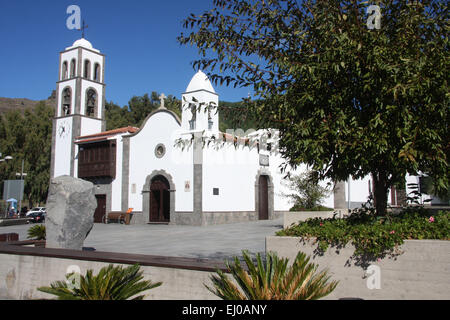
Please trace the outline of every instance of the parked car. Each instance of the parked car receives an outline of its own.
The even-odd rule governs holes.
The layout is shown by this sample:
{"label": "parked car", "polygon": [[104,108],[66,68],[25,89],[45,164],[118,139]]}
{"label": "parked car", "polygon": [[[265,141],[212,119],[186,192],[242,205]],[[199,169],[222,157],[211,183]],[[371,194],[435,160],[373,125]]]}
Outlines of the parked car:
{"label": "parked car", "polygon": [[38,212],[45,213],[46,213],[46,208],[44,207],[35,207],[33,208],[26,213],[26,217],[28,217],[32,214],[35,213],[40,213]]}
{"label": "parked car", "polygon": [[27,216],[28,220],[29,218],[28,223],[44,223],[45,221],[46,213],[44,212],[34,212]]}

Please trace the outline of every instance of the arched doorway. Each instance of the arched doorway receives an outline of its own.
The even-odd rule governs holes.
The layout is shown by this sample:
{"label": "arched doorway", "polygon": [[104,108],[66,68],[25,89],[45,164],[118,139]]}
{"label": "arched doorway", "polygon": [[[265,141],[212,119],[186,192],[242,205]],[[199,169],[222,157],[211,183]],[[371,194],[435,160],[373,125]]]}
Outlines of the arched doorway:
{"label": "arched doorway", "polygon": [[269,205],[268,180],[268,176],[266,175],[261,175],[260,174],[258,183],[259,203],[259,209],[258,216],[259,220],[268,220],[269,218]]}
{"label": "arched doorway", "polygon": [[154,223],[170,223],[170,185],[166,178],[162,175],[158,175],[151,180],[150,189],[150,207],[149,222]]}

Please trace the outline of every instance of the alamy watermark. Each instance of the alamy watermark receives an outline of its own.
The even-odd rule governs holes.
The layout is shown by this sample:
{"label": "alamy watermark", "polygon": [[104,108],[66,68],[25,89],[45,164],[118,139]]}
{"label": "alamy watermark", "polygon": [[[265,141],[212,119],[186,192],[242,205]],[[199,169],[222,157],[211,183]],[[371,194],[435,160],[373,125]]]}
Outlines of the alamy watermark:
{"label": "alamy watermark", "polygon": [[369,15],[366,24],[368,29],[371,30],[375,29],[379,30],[381,27],[381,10],[379,6],[377,5],[370,5],[367,9],[367,14]]}
{"label": "alamy watermark", "polygon": [[80,30],[81,28],[81,10],[79,6],[75,5],[71,5],[67,8],[66,13],[70,15],[67,19],[66,21],[66,25],[69,30]]}
{"label": "alamy watermark", "polygon": [[66,281],[67,287],[69,290],[80,289],[81,274],[81,270],[79,266],[77,265],[71,265],[67,267],[66,272]]}
{"label": "alamy watermark", "polygon": [[374,265],[370,265],[367,269],[365,274],[367,277],[366,284],[368,289],[371,290],[377,289],[377,290],[381,289],[381,268],[378,266]]}

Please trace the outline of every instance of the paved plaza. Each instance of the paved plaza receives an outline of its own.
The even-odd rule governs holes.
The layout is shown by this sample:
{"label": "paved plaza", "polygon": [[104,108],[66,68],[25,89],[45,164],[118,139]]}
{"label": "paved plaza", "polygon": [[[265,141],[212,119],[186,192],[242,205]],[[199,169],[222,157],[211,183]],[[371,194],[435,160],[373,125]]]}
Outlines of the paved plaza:
{"label": "paved plaza", "polygon": [[[265,237],[272,235],[282,228],[282,219],[261,221],[216,225],[199,227],[195,226],[149,225],[123,225],[114,223],[108,224],[95,224],[83,246],[94,248],[98,251],[130,253],[156,255],[180,257],[203,258],[218,260],[240,255],[242,250],[246,249],[253,253],[265,252]],[[27,240],[27,231],[31,225],[21,225],[17,226],[0,227],[0,233],[19,233],[19,240]]]}

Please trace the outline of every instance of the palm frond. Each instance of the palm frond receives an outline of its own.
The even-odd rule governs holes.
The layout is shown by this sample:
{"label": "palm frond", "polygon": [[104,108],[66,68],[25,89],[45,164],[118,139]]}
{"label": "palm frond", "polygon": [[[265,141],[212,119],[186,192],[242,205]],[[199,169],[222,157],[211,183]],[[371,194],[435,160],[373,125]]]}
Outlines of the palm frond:
{"label": "palm frond", "polygon": [[212,293],[225,300],[309,300],[320,299],[331,293],[336,287],[338,282],[330,280],[327,269],[317,273],[318,266],[310,262],[310,257],[301,252],[298,253],[292,265],[288,267],[289,260],[285,258],[280,258],[274,253],[267,253],[264,260],[260,253],[256,254],[256,262],[253,261],[248,251],[243,251],[243,259],[248,269],[243,268],[238,258],[234,257],[234,265],[226,263],[229,272],[233,279],[231,279],[222,271],[218,270],[216,275],[211,276],[213,288],[206,286]]}
{"label": "palm frond", "polygon": [[[41,287],[37,290],[57,296],[59,300],[129,300],[141,300],[146,296],[138,294],[162,285],[162,282],[153,283],[149,280],[144,280],[143,271],[140,271],[140,266],[137,264],[126,268],[119,266],[109,265],[101,269],[97,275],[93,275],[93,270],[88,270],[85,276],[79,274],[79,287],[69,287],[67,281],[57,281],[52,283],[50,287]],[[73,274],[66,275],[67,280],[71,279]]]}

